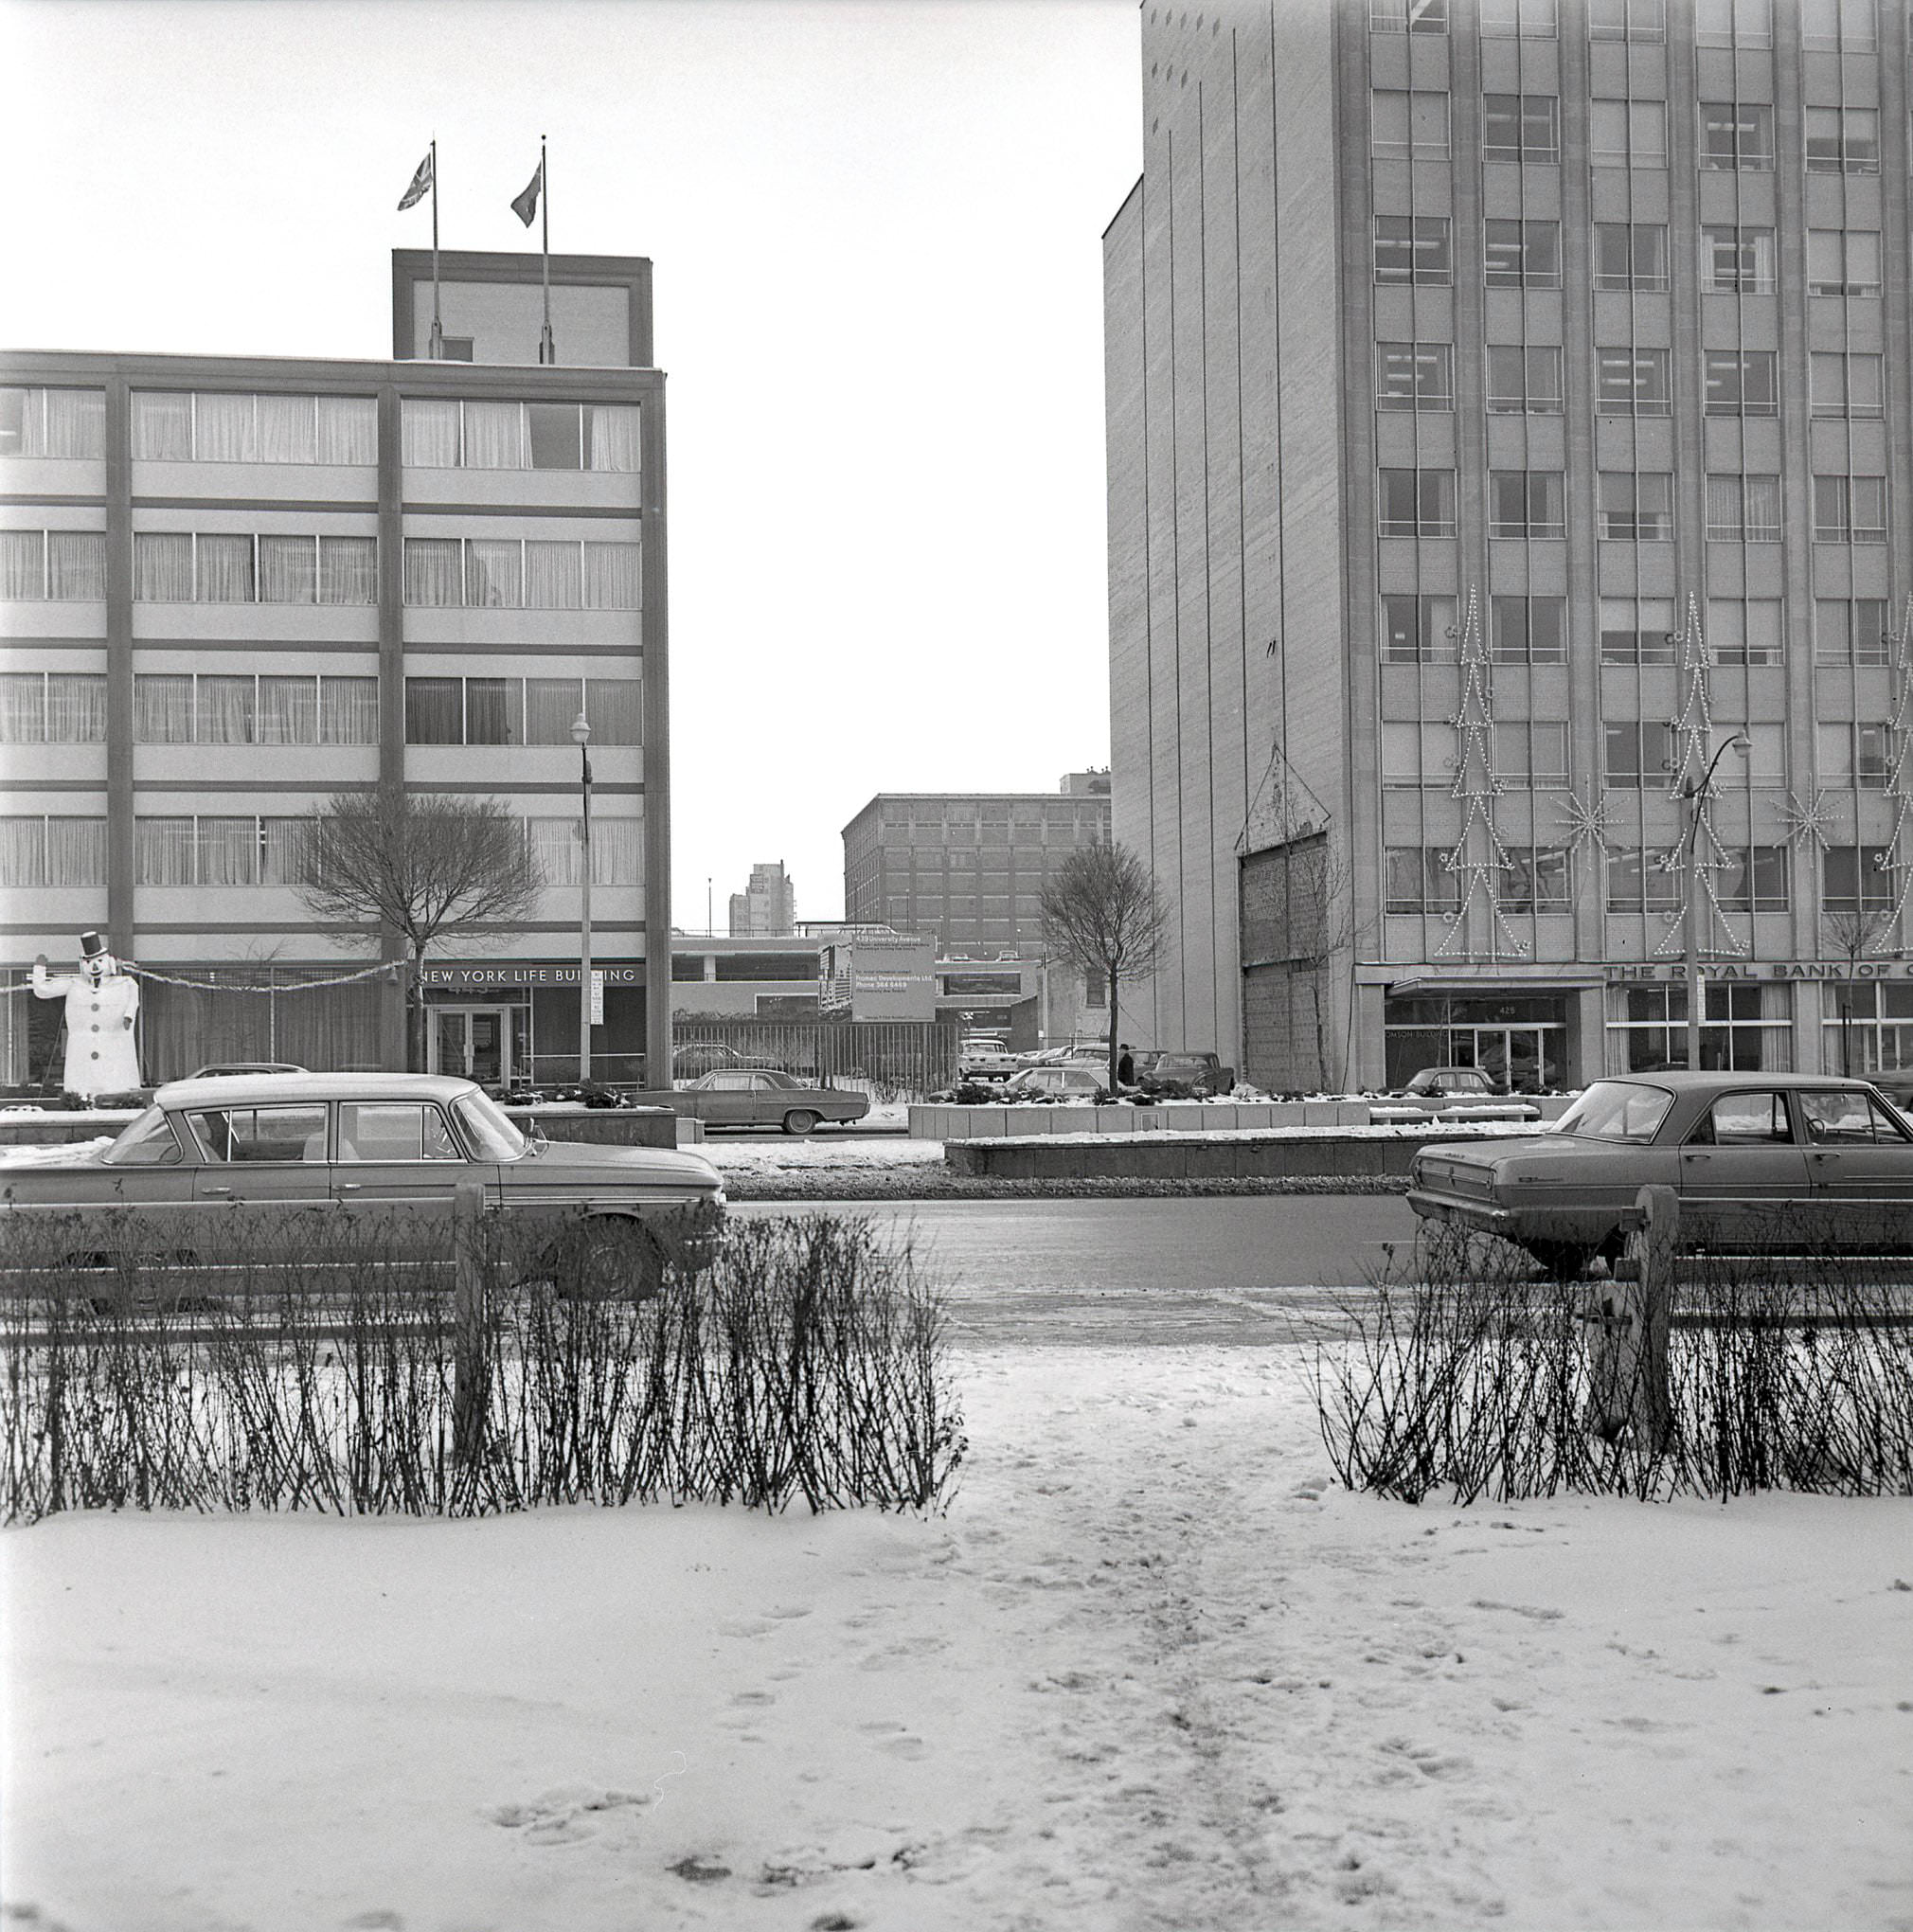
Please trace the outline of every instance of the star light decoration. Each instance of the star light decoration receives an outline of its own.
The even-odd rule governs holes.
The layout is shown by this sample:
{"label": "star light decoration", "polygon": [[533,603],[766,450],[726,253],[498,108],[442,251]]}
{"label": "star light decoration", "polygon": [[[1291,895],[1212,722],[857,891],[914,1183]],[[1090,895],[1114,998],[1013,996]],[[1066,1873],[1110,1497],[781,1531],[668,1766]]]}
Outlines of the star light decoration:
{"label": "star light decoration", "polygon": [[[1666,915],[1667,930],[1654,951],[1657,958],[1684,951],[1688,896],[1698,888],[1705,896],[1705,928],[1699,937],[1698,951],[1745,956],[1748,950],[1728,924],[1718,896],[1716,875],[1732,865],[1712,823],[1709,798],[1702,796],[1693,799],[1694,821],[1686,868],[1681,868],[1678,847],[1658,861],[1665,870],[1685,869],[1681,901]],[[1707,773],[1714,751],[1707,646],[1696,596],[1689,594],[1677,661],[1682,696],[1680,708],[1672,725],[1675,740],[1668,796],[1680,799],[1690,785],[1698,786]]]}
{"label": "star light decoration", "polygon": [[1571,853],[1587,847],[1598,855],[1605,850],[1611,830],[1611,805],[1604,796],[1583,801],[1579,794],[1570,792],[1557,812],[1557,824],[1562,833],[1562,843]]}
{"label": "star light decoration", "polygon": [[[1443,916],[1450,932],[1436,951],[1436,957],[1526,957],[1530,948],[1513,930],[1499,902],[1495,881],[1511,860],[1493,821],[1493,800],[1505,789],[1494,768],[1490,661],[1480,624],[1477,591],[1471,585],[1459,638],[1461,689],[1459,709],[1449,721],[1459,737],[1455,778],[1449,796],[1462,801],[1461,827],[1454,847],[1441,858],[1442,869],[1461,882],[1458,903]],[[1470,911],[1478,900],[1485,909],[1485,949],[1470,941]]]}
{"label": "star light decoration", "polygon": [[1804,801],[1792,791],[1788,792],[1779,813],[1789,844],[1800,849],[1815,848],[1824,851],[1830,843],[1829,833],[1835,829],[1836,801],[1832,794],[1817,789]]}
{"label": "star light decoration", "polygon": [[1881,950],[1900,926],[1913,879],[1913,733],[1909,733],[1909,718],[1913,718],[1913,594],[1908,595],[1897,633],[1889,629],[1886,636],[1895,694],[1894,707],[1887,722],[1888,768],[1886,791],[1895,809],[1890,835],[1876,862],[1882,870],[1900,873],[1899,887],[1890,911],[1880,926]]}

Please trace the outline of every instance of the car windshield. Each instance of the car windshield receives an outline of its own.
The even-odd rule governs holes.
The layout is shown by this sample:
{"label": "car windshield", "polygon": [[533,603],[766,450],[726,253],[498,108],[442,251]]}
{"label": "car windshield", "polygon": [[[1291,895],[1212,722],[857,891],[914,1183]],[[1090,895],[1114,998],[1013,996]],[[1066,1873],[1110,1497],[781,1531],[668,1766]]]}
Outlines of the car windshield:
{"label": "car windshield", "polygon": [[163,1110],[155,1106],[148,1109],[127,1126],[101,1157],[107,1163],[118,1166],[140,1166],[173,1163],[179,1160],[179,1149]]}
{"label": "car windshield", "polygon": [[460,1096],[452,1106],[478,1158],[508,1160],[523,1157],[528,1146],[526,1138],[493,1100],[482,1093],[474,1092]]}
{"label": "car windshield", "polygon": [[1566,1135],[1640,1144],[1651,1142],[1674,1100],[1671,1090],[1636,1082],[1599,1082],[1588,1088],[1559,1120],[1555,1131]]}

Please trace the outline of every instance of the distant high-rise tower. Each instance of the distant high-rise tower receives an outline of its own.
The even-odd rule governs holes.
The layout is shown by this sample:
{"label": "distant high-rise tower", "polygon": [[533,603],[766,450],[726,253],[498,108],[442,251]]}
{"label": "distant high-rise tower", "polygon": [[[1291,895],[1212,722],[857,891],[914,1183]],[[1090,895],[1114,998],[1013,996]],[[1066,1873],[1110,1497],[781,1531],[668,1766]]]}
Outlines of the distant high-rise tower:
{"label": "distant high-rise tower", "polygon": [[795,928],[795,887],[780,861],[754,865],[746,891],[729,896],[729,932],[731,937],[793,935]]}
{"label": "distant high-rise tower", "polygon": [[[1218,1050],[1264,1087],[1391,1083],[1424,1064],[1470,1061],[1522,1085],[1564,1085],[1685,1058],[1684,890],[1691,876],[1706,975],[1703,1064],[1809,1069],[1913,1064],[1913,1009],[1884,968],[1848,987],[1846,965],[1907,948],[1902,702],[1913,570],[1913,269],[1909,269],[1908,4],[1892,0],[1210,0],[1201,12],[1142,0],[1144,172],[1104,236],[1114,834],[1149,859],[1174,907],[1169,958],[1140,1000],[1137,1036]],[[1682,788],[1737,734],[1719,765],[1688,863]]]}

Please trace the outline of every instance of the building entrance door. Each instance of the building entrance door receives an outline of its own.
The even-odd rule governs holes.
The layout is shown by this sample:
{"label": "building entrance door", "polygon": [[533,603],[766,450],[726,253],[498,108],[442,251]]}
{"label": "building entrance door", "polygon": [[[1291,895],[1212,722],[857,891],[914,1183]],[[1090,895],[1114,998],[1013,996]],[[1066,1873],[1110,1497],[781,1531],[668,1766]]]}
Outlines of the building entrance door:
{"label": "building entrance door", "polygon": [[486,1086],[510,1085],[522,1044],[513,1040],[512,1015],[523,1010],[491,1006],[467,1008],[437,1007],[432,1010],[430,1071],[467,1078]]}
{"label": "building entrance door", "polygon": [[1544,1026],[1478,1026],[1457,1030],[1457,1046],[1462,1056],[1460,1063],[1475,1065],[1488,1074],[1498,1088],[1518,1092],[1540,1092],[1559,1085],[1564,1029]]}

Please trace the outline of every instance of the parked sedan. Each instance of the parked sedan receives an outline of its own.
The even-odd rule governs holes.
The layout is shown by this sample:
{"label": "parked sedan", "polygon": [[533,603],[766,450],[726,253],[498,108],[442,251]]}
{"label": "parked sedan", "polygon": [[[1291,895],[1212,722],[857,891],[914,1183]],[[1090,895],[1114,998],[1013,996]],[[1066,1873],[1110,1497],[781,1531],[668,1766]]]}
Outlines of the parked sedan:
{"label": "parked sedan", "polygon": [[1151,1050],[1136,1057],[1136,1082],[1146,1096],[1164,1099],[1196,1099],[1223,1097],[1232,1092],[1235,1082],[1234,1069],[1224,1065],[1215,1053],[1174,1050]]}
{"label": "parked sedan", "polygon": [[1097,1074],[1082,1066],[1060,1064],[1028,1067],[1005,1082],[996,1098],[1007,1102],[1097,1104],[1111,1099],[1108,1089]]}
{"label": "parked sedan", "polygon": [[692,1209],[720,1210],[725,1201],[717,1170],[698,1154],[645,1148],[549,1143],[539,1134],[527,1139],[474,1082],[446,1076],[306,1073],[224,1076],[170,1082],[110,1145],[77,1149],[73,1159],[0,1166],[0,1243],[9,1221],[75,1215],[80,1251],[141,1251],[141,1224],[164,1224],[166,1247],[210,1262],[248,1239],[260,1224],[233,1210],[314,1208],[338,1217],[342,1233],[371,1216],[390,1217],[396,1249],[402,1252],[408,1218],[438,1246],[459,1182],[478,1181],[486,1208],[518,1217],[586,1218],[609,1254],[634,1245],[638,1223]]}
{"label": "parked sedan", "polygon": [[848,1122],[861,1118],[869,1111],[869,1100],[862,1093],[810,1085],[787,1072],[765,1069],[721,1069],[658,1099],[710,1127],[780,1126],[787,1135],[807,1136],[820,1121]]}
{"label": "parked sedan", "polygon": [[1409,1205],[1425,1219],[1506,1236],[1560,1274],[1578,1273],[1594,1255],[1619,1252],[1621,1216],[1645,1184],[1672,1186],[1679,1195],[1684,1242],[1714,1249],[1768,1250],[1779,1241],[1809,1250],[1873,1250],[1905,1245],[1913,1235],[1913,1126],[1869,1084],[1825,1075],[1670,1072],[1596,1082],[1547,1133],[1490,1141],[1439,1144],[1421,1149],[1411,1164]]}

